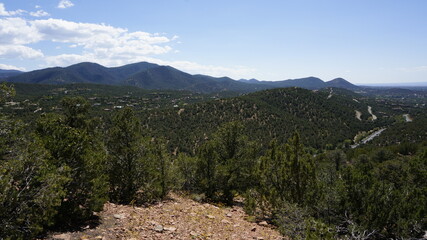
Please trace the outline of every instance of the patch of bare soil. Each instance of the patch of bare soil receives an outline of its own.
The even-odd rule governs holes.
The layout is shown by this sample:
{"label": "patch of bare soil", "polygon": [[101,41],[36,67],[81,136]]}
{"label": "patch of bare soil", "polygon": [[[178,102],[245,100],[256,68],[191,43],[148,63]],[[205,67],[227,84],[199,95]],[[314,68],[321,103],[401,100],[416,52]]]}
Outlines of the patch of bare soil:
{"label": "patch of bare soil", "polygon": [[231,207],[219,207],[206,203],[200,203],[192,200],[186,197],[179,196],[175,194],[171,194],[169,200],[147,207],[134,207],[127,205],[118,205],[110,203],[105,204],[103,211],[99,213],[102,223],[95,228],[88,228],[83,231],[52,234],[47,239],[62,239],[66,240],[83,239],[98,239],[102,240],[123,239],[228,239],[256,239],[260,240],[275,239],[284,239],[274,227],[265,222],[255,223],[246,221],[247,216],[242,208],[237,206]]}
{"label": "patch of bare soil", "polygon": [[361,118],[362,113],[360,111],[356,110],[355,111],[356,117],[359,121],[363,120]]}

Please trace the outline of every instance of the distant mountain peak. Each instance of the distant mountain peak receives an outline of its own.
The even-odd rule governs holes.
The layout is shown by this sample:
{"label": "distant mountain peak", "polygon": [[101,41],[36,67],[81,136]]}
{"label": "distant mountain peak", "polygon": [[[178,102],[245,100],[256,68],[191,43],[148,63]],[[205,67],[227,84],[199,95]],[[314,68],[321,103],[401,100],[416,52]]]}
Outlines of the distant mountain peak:
{"label": "distant mountain peak", "polygon": [[348,81],[343,78],[339,77],[334,79],[333,79],[327,82],[343,82],[350,83]]}
{"label": "distant mountain peak", "polygon": [[336,78],[327,82],[326,83],[327,87],[343,88],[346,89],[353,90],[361,88],[349,82],[343,78],[338,77],[340,78]]}
{"label": "distant mountain peak", "polygon": [[9,69],[0,69],[0,79],[3,78],[5,78],[18,75],[23,73],[22,71]]}
{"label": "distant mountain peak", "polygon": [[9,74],[2,77],[8,82],[17,82],[47,84],[91,83],[111,85],[129,85],[149,89],[187,90],[206,93],[224,91],[233,91],[243,93],[252,92],[265,89],[277,88],[296,87],[304,88],[313,90],[328,87],[333,87],[351,89],[359,88],[342,78],[337,78],[326,83],[317,77],[312,76],[303,78],[278,81],[260,81],[256,79],[241,79],[237,81],[225,76],[223,77],[215,77],[199,74],[193,75],[174,68],[170,66],[153,64],[148,62],[140,62],[117,67],[106,67],[97,63],[89,62],[82,62],[66,67],[59,67],[42,69],[24,73]]}

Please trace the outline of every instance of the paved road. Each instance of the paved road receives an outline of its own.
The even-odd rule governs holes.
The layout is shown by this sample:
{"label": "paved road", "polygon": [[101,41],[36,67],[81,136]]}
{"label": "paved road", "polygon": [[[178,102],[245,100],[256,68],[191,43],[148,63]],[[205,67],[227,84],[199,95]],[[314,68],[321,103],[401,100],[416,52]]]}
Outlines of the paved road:
{"label": "paved road", "polygon": [[361,144],[365,144],[370,141],[374,138],[378,136],[385,130],[387,129],[385,128],[381,128],[383,129],[380,129],[374,132],[368,136],[364,138],[361,142],[357,144],[351,145],[351,148],[355,148],[361,145]]}

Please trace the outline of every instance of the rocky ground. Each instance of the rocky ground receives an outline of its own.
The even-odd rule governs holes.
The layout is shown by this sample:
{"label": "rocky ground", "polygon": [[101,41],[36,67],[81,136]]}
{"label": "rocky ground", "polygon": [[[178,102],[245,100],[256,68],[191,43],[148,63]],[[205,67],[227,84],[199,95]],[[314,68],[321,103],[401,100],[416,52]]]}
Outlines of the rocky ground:
{"label": "rocky ground", "polygon": [[218,207],[210,204],[197,202],[185,197],[180,196],[173,194],[170,199],[148,207],[134,207],[126,205],[118,205],[110,203],[105,204],[104,210],[98,214],[101,220],[99,225],[92,228],[87,225],[82,231],[61,233],[53,233],[46,239],[61,239],[65,240],[82,239],[98,239],[102,240],[125,239],[231,239],[256,239],[260,240],[275,239],[283,239],[275,228],[264,221],[256,223],[247,221],[248,217],[244,212],[242,208],[237,206],[231,207]]}

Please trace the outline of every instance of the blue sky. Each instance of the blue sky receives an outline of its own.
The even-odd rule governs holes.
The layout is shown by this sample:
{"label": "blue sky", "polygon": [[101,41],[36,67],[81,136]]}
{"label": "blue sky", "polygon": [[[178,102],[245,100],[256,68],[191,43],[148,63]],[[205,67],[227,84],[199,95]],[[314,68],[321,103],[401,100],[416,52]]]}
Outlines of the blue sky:
{"label": "blue sky", "polygon": [[281,80],[311,76],[315,76],[325,80],[342,77],[354,83],[427,82],[427,0],[400,1],[394,0],[326,0],[322,1],[316,0],[241,0],[228,1],[218,0],[124,0],[120,1],[78,0],[0,0],[0,69],[15,68],[28,71],[45,67],[65,66],[84,61],[96,62],[106,66],[118,66],[133,62],[146,61],[172,66],[187,72],[221,76],[229,76],[235,79],[244,78],[255,78],[261,80]]}

